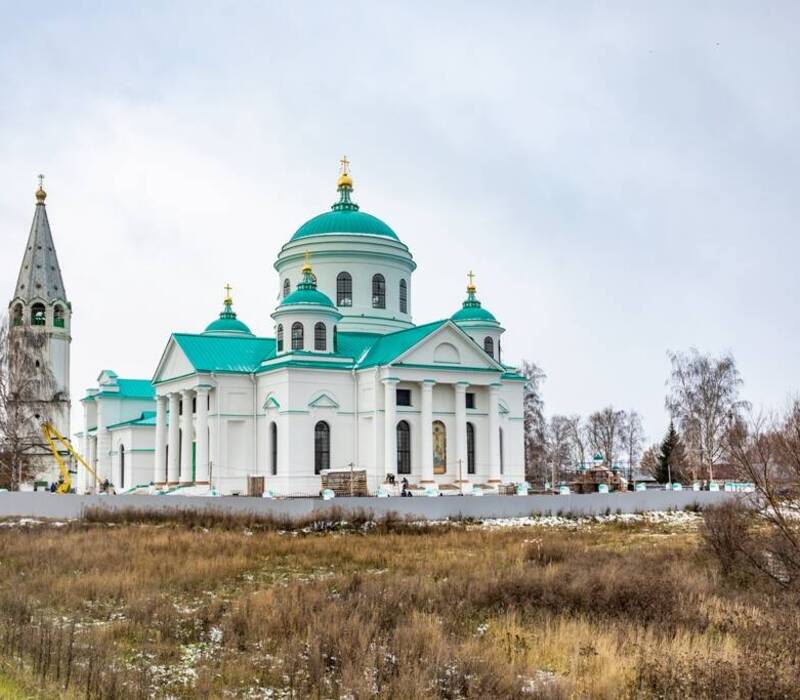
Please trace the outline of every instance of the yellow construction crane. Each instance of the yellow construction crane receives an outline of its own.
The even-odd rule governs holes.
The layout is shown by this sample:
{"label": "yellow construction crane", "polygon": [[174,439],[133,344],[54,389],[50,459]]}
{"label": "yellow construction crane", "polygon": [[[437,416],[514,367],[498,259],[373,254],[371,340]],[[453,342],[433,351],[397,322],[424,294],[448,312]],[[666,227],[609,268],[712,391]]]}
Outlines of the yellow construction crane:
{"label": "yellow construction crane", "polygon": [[42,432],[57,463],[61,473],[61,481],[56,488],[56,492],[62,494],[69,493],[72,486],[72,479],[68,468],[61,453],[57,447],[56,440],[78,461],[82,464],[95,479],[95,485],[100,481],[96,473],[76,450],[72,446],[68,439],[63,436],[51,423],[45,422],[42,426]]}

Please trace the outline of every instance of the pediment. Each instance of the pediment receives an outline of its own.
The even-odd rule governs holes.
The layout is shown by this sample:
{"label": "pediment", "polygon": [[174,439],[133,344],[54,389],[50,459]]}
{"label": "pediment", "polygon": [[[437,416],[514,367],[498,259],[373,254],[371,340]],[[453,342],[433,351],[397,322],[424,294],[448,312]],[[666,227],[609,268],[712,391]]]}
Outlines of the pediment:
{"label": "pediment", "polygon": [[319,391],[312,396],[308,403],[308,407],[319,408],[339,408],[339,402],[329,392],[323,391]]}
{"label": "pediment", "polygon": [[170,339],[157,368],[153,381],[155,383],[161,382],[195,373],[194,368],[183,351],[173,338]]}
{"label": "pediment", "polygon": [[454,324],[448,323],[424,338],[402,355],[394,360],[391,364],[424,365],[432,366],[474,368],[482,368],[502,370],[500,366],[476,344],[474,340]]}

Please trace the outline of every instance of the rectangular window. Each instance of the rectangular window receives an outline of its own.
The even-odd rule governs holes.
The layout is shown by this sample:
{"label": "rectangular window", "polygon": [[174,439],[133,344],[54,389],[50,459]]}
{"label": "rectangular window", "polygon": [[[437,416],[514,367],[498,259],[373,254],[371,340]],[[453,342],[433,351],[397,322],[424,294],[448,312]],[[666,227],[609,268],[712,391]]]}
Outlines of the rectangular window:
{"label": "rectangular window", "polygon": [[471,392],[466,392],[466,408],[471,409],[475,409],[475,394]]}
{"label": "rectangular window", "polygon": [[411,406],[411,389],[396,389],[396,406]]}

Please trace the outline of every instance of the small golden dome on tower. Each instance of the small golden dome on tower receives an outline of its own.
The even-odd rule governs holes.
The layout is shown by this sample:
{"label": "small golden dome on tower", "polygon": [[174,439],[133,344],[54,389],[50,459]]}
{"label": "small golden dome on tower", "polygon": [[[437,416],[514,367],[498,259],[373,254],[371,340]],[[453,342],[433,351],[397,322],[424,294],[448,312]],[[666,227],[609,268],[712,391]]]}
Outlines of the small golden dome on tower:
{"label": "small golden dome on tower", "polygon": [[43,185],[44,175],[38,175],[39,183],[39,187],[35,193],[36,199],[38,203],[44,203],[47,195],[46,191],[43,189]]}
{"label": "small golden dome on tower", "polygon": [[353,187],[353,181],[349,173],[349,161],[346,156],[344,156],[340,161],[340,175],[337,181],[337,189],[344,187],[352,189]]}

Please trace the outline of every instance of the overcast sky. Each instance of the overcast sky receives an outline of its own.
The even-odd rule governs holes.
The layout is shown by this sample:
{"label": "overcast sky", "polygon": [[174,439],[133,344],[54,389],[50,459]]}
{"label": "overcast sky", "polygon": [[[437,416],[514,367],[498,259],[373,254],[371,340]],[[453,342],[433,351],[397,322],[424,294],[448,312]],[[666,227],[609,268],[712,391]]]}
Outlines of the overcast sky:
{"label": "overcast sky", "polygon": [[642,411],[651,441],[665,429],[664,394],[668,348],[734,353],[745,381],[745,394],[756,406],[780,406],[800,388],[800,316],[798,312],[800,141],[800,4],[771,2],[302,3],[192,2],[152,3],[0,2],[0,287],[10,301],[33,213],[37,173],[46,173],[47,206],[69,298],[74,307],[72,357],[73,427],[80,426],[80,399],[103,367],[128,377],[151,377],[170,331],[199,331],[220,312],[224,283],[234,285],[235,308],[256,333],[268,335],[278,284],[272,265],[280,247],[302,223],[334,202],[338,160],[344,152],[351,158],[356,202],[394,227],[419,264],[412,283],[414,320],[421,323],[451,315],[463,301],[467,270],[475,269],[479,297],[505,326],[505,360],[534,359],[548,375],[543,389],[547,412],[587,413],[608,404]]}

